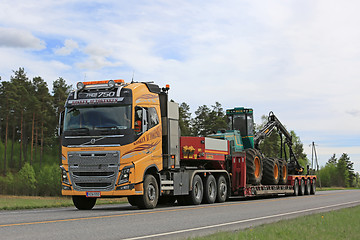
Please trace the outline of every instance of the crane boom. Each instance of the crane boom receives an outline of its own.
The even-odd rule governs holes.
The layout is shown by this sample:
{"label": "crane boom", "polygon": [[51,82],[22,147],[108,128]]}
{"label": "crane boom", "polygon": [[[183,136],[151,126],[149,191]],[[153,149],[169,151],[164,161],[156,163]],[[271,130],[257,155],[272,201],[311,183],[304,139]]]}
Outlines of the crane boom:
{"label": "crane boom", "polygon": [[[260,131],[255,134],[254,139],[254,145],[256,149],[260,149],[259,148],[260,143],[267,137],[270,136],[272,132],[276,129],[279,133],[281,137],[281,146],[283,145],[282,140],[282,134],[283,136],[284,134],[285,138],[284,146],[287,145],[289,149],[290,157],[289,164],[288,162],[289,168],[289,172],[293,172],[294,174],[298,174],[302,173],[304,169],[299,163],[293,151],[292,146],[293,142],[292,141],[292,137],[285,127],[275,115],[271,110],[268,117],[268,121],[265,125]],[[285,157],[286,159],[286,152],[284,149]],[[281,147],[281,155],[282,153],[283,149]]]}

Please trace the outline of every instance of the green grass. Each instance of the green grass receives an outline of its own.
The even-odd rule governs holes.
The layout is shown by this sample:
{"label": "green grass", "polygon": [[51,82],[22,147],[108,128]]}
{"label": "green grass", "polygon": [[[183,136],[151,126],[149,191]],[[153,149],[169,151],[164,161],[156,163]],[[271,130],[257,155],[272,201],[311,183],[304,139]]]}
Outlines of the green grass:
{"label": "green grass", "polygon": [[321,187],[323,188],[317,187],[317,189],[315,190],[320,191],[326,191],[341,190],[352,190],[357,189],[357,190],[360,188],[351,187],[353,188],[348,187],[350,188],[340,187]]}
{"label": "green grass", "polygon": [[360,239],[360,206],[329,212],[305,216],[290,220],[285,220],[278,222],[247,229],[242,231],[234,232],[222,232],[199,238],[191,238],[198,240],[223,240],[232,239],[236,240],[249,239],[264,239],[268,240],[289,239],[309,240],[320,239],[332,240],[345,239]]}
{"label": "green grass", "polygon": [[[26,209],[43,208],[64,207],[73,206],[72,198],[66,197],[47,197],[25,196],[18,196],[0,195],[0,210],[9,210]],[[113,199],[98,199],[96,205],[107,204],[118,204],[127,203],[126,198],[115,198]]]}

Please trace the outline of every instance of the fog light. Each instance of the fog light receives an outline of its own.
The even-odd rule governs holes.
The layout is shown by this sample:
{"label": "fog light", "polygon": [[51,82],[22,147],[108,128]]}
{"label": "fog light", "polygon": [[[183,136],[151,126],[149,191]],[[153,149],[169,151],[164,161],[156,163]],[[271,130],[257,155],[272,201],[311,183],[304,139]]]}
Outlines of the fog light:
{"label": "fog light", "polygon": [[62,185],[62,189],[65,190],[71,190],[71,187],[70,186]]}
{"label": "fog light", "polygon": [[122,169],[118,183],[118,185],[126,183],[129,181],[130,171],[132,167],[133,169],[134,165],[130,165],[132,166],[127,166]]}

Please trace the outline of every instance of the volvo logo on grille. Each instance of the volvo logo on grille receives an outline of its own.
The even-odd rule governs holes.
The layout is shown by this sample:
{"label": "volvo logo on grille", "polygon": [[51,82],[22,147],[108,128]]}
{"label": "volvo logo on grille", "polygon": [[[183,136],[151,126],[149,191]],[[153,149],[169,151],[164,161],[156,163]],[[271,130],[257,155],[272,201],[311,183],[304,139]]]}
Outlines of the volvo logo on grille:
{"label": "volvo logo on grille", "polygon": [[96,140],[95,139],[91,139],[90,143],[93,144],[95,144]]}

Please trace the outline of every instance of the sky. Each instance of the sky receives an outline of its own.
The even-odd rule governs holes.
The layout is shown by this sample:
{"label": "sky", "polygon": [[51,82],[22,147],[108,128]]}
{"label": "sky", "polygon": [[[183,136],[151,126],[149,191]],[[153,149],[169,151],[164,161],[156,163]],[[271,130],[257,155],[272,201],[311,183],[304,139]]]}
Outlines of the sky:
{"label": "sky", "polygon": [[311,160],[311,143],[315,141],[320,167],[334,154],[339,158],[344,152],[349,155],[356,171],[360,172],[360,54],[359,1],[309,0],[298,1],[266,0],[226,0],[222,1],[208,0],[136,1],[114,0],[63,0],[59,1],[45,0],[37,2],[22,0],[1,0],[0,5],[0,73],[2,81],[8,81],[15,70],[23,67],[29,78],[41,76],[51,89],[53,81],[61,77],[74,86],[78,81],[91,80],[120,79],[130,82],[133,77],[135,81],[153,81],[161,86],[170,85],[170,97],[179,103],[184,102],[189,104],[193,113],[200,105],[212,106],[217,102],[221,103],[224,109],[243,106],[254,108],[255,122],[261,123],[261,116],[266,115],[271,111],[290,129],[295,131],[304,145],[304,149]]}

